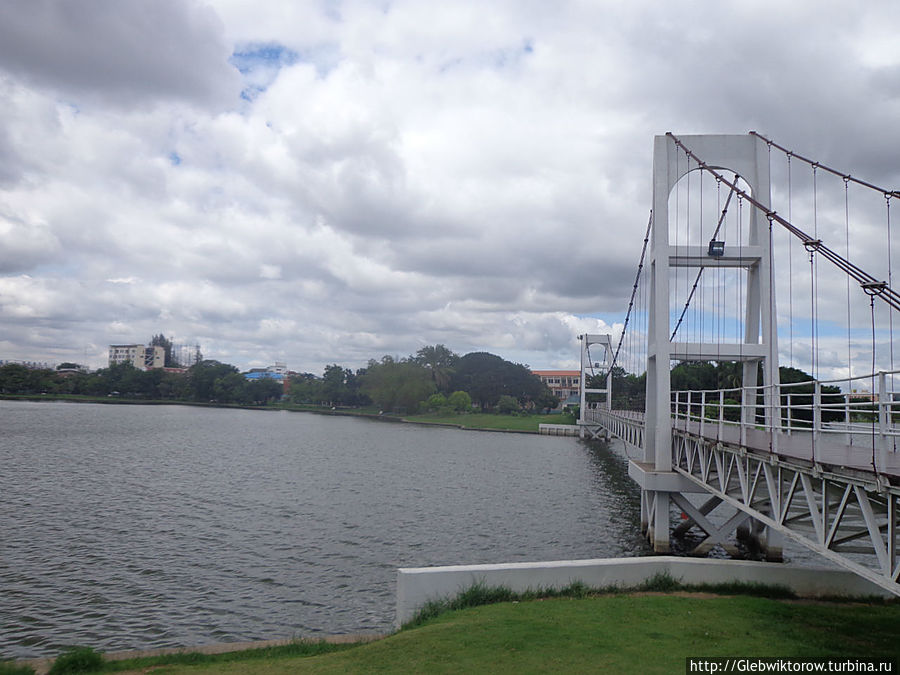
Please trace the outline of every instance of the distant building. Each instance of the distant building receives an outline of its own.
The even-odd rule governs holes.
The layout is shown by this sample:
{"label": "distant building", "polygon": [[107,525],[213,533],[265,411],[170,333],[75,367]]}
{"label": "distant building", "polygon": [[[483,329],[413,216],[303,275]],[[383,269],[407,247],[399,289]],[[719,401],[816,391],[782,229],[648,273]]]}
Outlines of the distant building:
{"label": "distant building", "polygon": [[578,370],[533,370],[532,373],[538,376],[542,382],[546,384],[560,401],[566,401],[570,396],[580,397],[580,374]]}
{"label": "distant building", "polygon": [[272,379],[282,384],[284,393],[288,392],[290,382],[289,379],[290,374],[285,364],[276,362],[274,365],[263,368],[253,368],[244,374],[245,379],[249,381],[264,379]]}
{"label": "distant building", "polygon": [[52,369],[53,365],[47,362],[43,362],[26,360],[4,359],[0,359],[0,366],[15,364],[20,365],[33,370],[48,369]]}
{"label": "distant building", "polygon": [[165,366],[165,349],[160,346],[148,346],[137,344],[129,344],[127,345],[109,345],[109,366],[122,363],[129,363],[136,368],[143,370],[159,369]]}

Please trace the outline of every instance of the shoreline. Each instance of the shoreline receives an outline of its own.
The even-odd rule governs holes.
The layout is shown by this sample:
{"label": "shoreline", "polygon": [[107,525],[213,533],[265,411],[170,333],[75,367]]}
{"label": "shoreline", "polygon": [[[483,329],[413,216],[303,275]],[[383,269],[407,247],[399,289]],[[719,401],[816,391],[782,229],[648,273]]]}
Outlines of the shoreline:
{"label": "shoreline", "polygon": [[539,429],[533,430],[467,426],[461,423],[423,421],[390,414],[377,414],[355,409],[339,408],[316,408],[235,404],[174,400],[148,400],[113,397],[88,397],[80,398],[51,395],[19,394],[0,394],[0,401],[57,402],[109,405],[146,405],[150,406],[173,405],[196,407],[251,410],[275,412],[307,413],[332,416],[356,417],[388,423],[398,423],[445,428],[451,428],[466,431],[512,433],[540,435]]}
{"label": "shoreline", "polygon": [[[114,661],[172,655],[196,653],[209,655],[285,646],[299,640],[320,641],[332,644],[364,644],[382,639],[390,634],[384,633],[353,633],[347,634],[330,635],[314,638],[286,638],[241,642],[210,643],[206,645],[102,652],[104,660]],[[46,675],[58,655],[54,656],[16,659],[12,662],[17,665],[30,667],[35,670],[35,675]]]}

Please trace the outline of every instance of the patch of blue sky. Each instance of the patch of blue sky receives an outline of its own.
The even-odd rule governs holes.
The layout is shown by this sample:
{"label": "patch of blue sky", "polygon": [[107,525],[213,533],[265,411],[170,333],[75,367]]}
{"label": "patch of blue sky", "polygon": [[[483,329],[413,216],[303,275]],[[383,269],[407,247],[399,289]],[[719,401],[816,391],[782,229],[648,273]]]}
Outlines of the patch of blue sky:
{"label": "patch of blue sky", "polygon": [[235,50],[229,61],[243,76],[245,84],[240,97],[251,102],[274,82],[282,68],[291,66],[299,60],[298,53],[282,45],[276,44],[254,44]]}
{"label": "patch of blue sky", "polygon": [[[792,331],[794,338],[811,337],[813,325],[809,318],[795,318],[792,322],[784,321],[778,323],[779,340],[789,340]],[[819,320],[816,333],[819,338],[848,338],[847,324],[828,320]],[[871,323],[851,326],[850,335],[851,339],[863,339],[871,334]],[[876,328],[879,333],[883,327],[877,324]]]}
{"label": "patch of blue sky", "polygon": [[439,72],[443,73],[457,68],[466,66],[483,67],[487,66],[498,70],[518,66],[523,59],[534,53],[534,45],[532,39],[524,39],[521,45],[513,47],[506,47],[454,58],[442,63],[439,67]]}
{"label": "patch of blue sky", "polygon": [[268,88],[275,80],[282,69],[300,63],[308,63],[314,65],[318,77],[324,78],[338,63],[339,52],[336,45],[325,44],[313,47],[298,52],[278,43],[254,44],[243,45],[235,50],[229,61],[243,76],[245,85],[240,98],[251,101]]}
{"label": "patch of blue sky", "polygon": [[180,156],[177,152],[173,151],[169,153],[169,160],[173,166],[177,166],[181,164],[182,160]]}
{"label": "patch of blue sky", "polygon": [[291,65],[299,60],[299,55],[294,51],[282,45],[276,44],[268,44],[258,45],[249,45],[244,48],[235,51],[230,58],[230,63],[244,75],[248,75],[259,69],[279,68]]}

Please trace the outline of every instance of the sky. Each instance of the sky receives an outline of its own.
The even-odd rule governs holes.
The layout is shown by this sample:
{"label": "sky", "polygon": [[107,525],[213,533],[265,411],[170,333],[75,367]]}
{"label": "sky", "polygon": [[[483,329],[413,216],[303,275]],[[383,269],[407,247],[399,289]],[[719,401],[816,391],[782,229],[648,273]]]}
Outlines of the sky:
{"label": "sky", "polygon": [[755,129],[797,152],[880,185],[900,187],[900,42],[896,38],[900,4],[887,0],[858,3],[815,1],[733,3],[494,0],[489,2],[154,0],[7,0],[0,5],[0,358],[106,365],[108,344],[145,343],[158,332],[178,343],[199,344],[205,356],[246,368],[284,362],[292,370],[319,373],[331,362],[355,369],[384,355],[405,356],[441,342],[457,353],[488,351],[535,368],[577,368],[579,333],[620,332],[650,207],[654,134],[743,133]]}

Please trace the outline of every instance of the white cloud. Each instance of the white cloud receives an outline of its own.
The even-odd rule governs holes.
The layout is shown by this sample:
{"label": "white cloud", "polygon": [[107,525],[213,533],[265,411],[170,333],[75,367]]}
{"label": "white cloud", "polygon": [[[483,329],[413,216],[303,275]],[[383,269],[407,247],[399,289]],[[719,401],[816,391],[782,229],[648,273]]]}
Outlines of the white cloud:
{"label": "white cloud", "polygon": [[[15,1],[0,31],[0,344],[7,358],[80,360],[88,344],[98,366],[110,341],[142,341],[159,332],[202,345],[204,354],[240,365],[283,360],[292,368],[319,372],[327,362],[356,367],[385,353],[402,356],[439,341],[457,351],[488,350],[541,368],[578,363],[578,333],[617,332],[631,286],[649,206],[652,136],[670,129],[684,133],[765,131],[800,151],[878,183],[898,185],[896,56],[885,28],[899,11],[887,1],[822,10],[821,3],[767,4],[768,9],[689,4],[668,10],[655,3],[428,3],[410,0],[382,5],[354,1],[251,6],[237,1],[83,3]],[[860,210],[853,244],[857,260],[883,245],[867,225],[882,216]],[[842,236],[840,196],[819,205],[823,231]],[[823,279],[823,309],[840,312],[841,280]]]}

